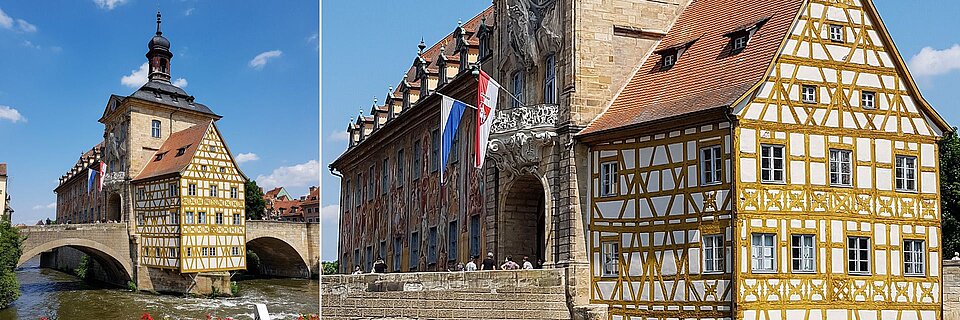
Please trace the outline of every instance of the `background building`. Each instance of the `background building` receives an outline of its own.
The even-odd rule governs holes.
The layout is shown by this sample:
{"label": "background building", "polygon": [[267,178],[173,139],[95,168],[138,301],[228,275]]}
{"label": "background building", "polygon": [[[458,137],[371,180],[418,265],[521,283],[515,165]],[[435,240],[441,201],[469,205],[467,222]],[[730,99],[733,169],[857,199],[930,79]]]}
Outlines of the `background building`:
{"label": "background building", "polygon": [[0,220],[9,222],[13,214],[13,210],[10,206],[10,201],[11,199],[7,187],[7,182],[8,178],[7,173],[7,167],[6,163],[0,163]]}
{"label": "background building", "polygon": [[53,190],[57,194],[56,213],[56,223],[92,223],[97,222],[120,221],[120,216],[107,216],[104,206],[104,194],[99,188],[99,176],[94,176],[95,182],[91,187],[89,183],[89,172],[96,172],[100,170],[99,166],[102,157],[103,143],[101,142],[82,155],[70,171],[60,177],[58,186]]}

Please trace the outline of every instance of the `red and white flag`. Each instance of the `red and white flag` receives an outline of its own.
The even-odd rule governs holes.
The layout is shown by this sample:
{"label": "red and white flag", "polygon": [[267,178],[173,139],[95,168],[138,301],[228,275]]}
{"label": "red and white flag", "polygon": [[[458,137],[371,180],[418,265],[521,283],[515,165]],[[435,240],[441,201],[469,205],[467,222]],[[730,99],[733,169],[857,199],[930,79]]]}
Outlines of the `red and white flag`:
{"label": "red and white flag", "polygon": [[99,171],[99,191],[102,192],[103,186],[103,182],[106,171],[106,164],[102,161],[100,162]]}
{"label": "red and white flag", "polygon": [[477,115],[477,132],[475,136],[476,140],[474,145],[476,158],[475,163],[475,168],[482,168],[485,157],[490,131],[495,118],[497,104],[499,91],[501,87],[498,83],[481,70],[479,77],[478,90]]}

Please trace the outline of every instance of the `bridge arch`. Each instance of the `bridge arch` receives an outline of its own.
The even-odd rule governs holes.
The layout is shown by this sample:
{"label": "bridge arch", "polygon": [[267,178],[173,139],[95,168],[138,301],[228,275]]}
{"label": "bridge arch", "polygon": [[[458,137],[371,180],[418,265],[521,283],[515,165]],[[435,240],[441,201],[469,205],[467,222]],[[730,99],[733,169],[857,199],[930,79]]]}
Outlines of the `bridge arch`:
{"label": "bridge arch", "polygon": [[285,277],[304,278],[309,278],[311,273],[307,255],[298,248],[302,247],[294,245],[283,239],[271,236],[264,235],[247,239],[246,246],[247,250],[253,251],[259,258],[260,262],[260,273],[265,275]]}
{"label": "bridge arch", "polygon": [[122,254],[111,248],[101,243],[87,239],[77,238],[63,238],[49,241],[36,245],[29,246],[29,249],[22,254],[17,264],[18,267],[22,265],[34,257],[51,250],[64,247],[69,247],[85,253],[97,262],[111,278],[116,280],[115,284],[122,285],[133,279],[134,272],[130,261],[129,254]]}

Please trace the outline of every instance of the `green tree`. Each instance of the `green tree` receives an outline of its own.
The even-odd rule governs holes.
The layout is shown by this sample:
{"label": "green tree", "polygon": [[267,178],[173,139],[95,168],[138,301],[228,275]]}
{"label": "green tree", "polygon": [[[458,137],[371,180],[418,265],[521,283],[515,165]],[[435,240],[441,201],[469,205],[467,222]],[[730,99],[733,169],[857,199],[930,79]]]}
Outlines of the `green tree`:
{"label": "green tree", "polygon": [[339,262],[337,261],[325,261],[323,262],[322,263],[322,272],[324,275],[328,275],[337,274],[339,269]]}
{"label": "green tree", "polygon": [[0,309],[8,307],[11,304],[20,296],[19,284],[14,271],[22,253],[22,246],[23,238],[19,235],[19,230],[14,227],[7,221],[0,223]]}
{"label": "green tree", "polygon": [[960,252],[960,140],[955,130],[945,135],[939,142],[941,195],[942,228],[941,232],[943,247],[943,258],[948,259],[953,258],[953,252]]}
{"label": "green tree", "polygon": [[266,202],[263,198],[263,190],[257,185],[256,181],[248,179],[245,183],[245,217],[249,220],[262,220],[265,214]]}

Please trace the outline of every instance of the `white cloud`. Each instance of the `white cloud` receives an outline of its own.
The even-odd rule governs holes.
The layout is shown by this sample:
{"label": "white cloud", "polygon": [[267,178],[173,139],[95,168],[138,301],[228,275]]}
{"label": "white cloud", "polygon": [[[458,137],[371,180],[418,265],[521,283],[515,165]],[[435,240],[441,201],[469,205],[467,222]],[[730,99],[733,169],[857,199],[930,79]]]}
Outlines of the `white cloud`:
{"label": "white cloud", "polygon": [[20,31],[27,33],[32,33],[37,31],[37,27],[35,25],[31,24],[26,21],[22,19],[17,19],[17,26]]}
{"label": "white cloud", "polygon": [[52,209],[56,207],[56,202],[45,205],[36,205],[33,207],[32,208],[33,210]]}
{"label": "white cloud", "polygon": [[320,218],[323,221],[339,222],[340,210],[340,205],[325,205],[321,210]]}
{"label": "white cloud", "polygon": [[241,153],[236,156],[234,160],[239,164],[245,163],[246,162],[259,160],[259,156],[257,154],[253,153]]}
{"label": "white cloud", "polygon": [[0,10],[0,27],[2,27],[8,29],[12,29],[12,28],[14,24],[14,20],[1,9]]}
{"label": "white cloud", "polygon": [[193,13],[195,9],[195,8],[192,7],[185,10],[184,15],[187,16],[191,16]]}
{"label": "white cloud", "polygon": [[252,59],[249,63],[250,67],[255,69],[260,70],[264,67],[269,60],[280,57],[282,55],[282,51],[278,50],[274,50],[270,51],[267,51],[259,54]]}
{"label": "white cloud", "polygon": [[320,49],[319,35],[318,33],[314,33],[306,39],[307,43],[315,44],[315,49],[318,50]]}
{"label": "white cloud", "polygon": [[186,88],[188,85],[188,81],[184,78],[178,78],[173,82],[173,86],[174,85],[181,88]]}
{"label": "white cloud", "polygon": [[349,141],[350,137],[350,133],[345,130],[341,131],[336,131],[330,134],[330,140],[335,141]]}
{"label": "white cloud", "polygon": [[[122,77],[120,82],[124,85],[131,88],[138,88],[143,85],[148,81],[149,75],[149,67],[148,62],[144,62],[139,68],[135,70],[131,70],[131,74]],[[187,87],[188,81],[184,78],[179,78],[173,81],[173,85],[183,88]]]}
{"label": "white cloud", "polygon": [[291,166],[280,167],[273,170],[271,174],[266,176],[260,175],[255,179],[259,185],[265,189],[269,189],[280,186],[287,187],[302,187],[310,185],[318,185],[320,174],[320,163],[316,160],[310,160],[308,162]]}
{"label": "white cloud", "polygon": [[33,44],[32,42],[28,40],[24,40],[22,43],[23,46],[26,47],[34,49],[41,49],[41,46]]}
{"label": "white cloud", "polygon": [[111,10],[127,2],[127,0],[93,0],[93,1],[96,5],[102,9]]}
{"label": "white cloud", "polygon": [[148,63],[144,62],[138,69],[131,71],[131,74],[122,77],[120,82],[124,85],[132,88],[136,88],[141,86],[148,81],[149,67]]}
{"label": "white cloud", "polygon": [[15,19],[8,15],[0,8],[0,27],[11,30],[15,30],[19,32],[32,33],[37,31],[37,27],[22,19]]}
{"label": "white cloud", "polygon": [[8,106],[0,105],[0,120],[8,120],[14,123],[19,122],[25,122],[28,120],[20,114],[18,110]]}
{"label": "white cloud", "polygon": [[960,44],[955,44],[951,47],[943,50],[937,50],[930,47],[925,47],[917,54],[912,57],[908,63],[911,72],[918,76],[934,76],[949,73],[956,70],[960,70]]}

